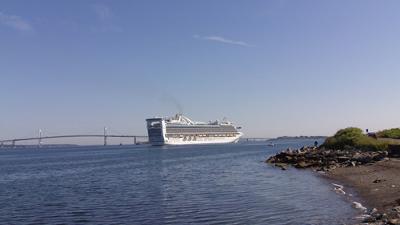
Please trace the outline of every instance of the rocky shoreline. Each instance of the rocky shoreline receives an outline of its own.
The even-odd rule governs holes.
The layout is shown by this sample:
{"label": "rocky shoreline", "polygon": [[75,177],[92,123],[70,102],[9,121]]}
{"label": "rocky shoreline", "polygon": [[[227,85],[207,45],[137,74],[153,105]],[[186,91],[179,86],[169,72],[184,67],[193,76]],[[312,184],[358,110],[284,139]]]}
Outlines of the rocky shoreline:
{"label": "rocky shoreline", "polygon": [[288,149],[273,156],[269,158],[266,162],[273,164],[278,167],[282,169],[286,169],[289,164],[297,168],[313,168],[318,171],[328,171],[333,170],[340,167],[352,167],[376,162],[384,159],[388,157],[388,152],[386,151],[369,152],[358,150],[330,150],[322,148],[312,147],[303,147],[303,148],[294,150]]}
{"label": "rocky shoreline", "polygon": [[[288,149],[268,158],[266,162],[276,166],[285,171],[290,166],[300,169],[305,169],[309,168],[318,171],[322,171],[328,176],[333,179],[347,184],[358,192],[362,193],[361,197],[366,200],[371,209],[369,211],[365,209],[365,214],[362,224],[400,224],[400,189],[398,191],[396,187],[400,188],[400,177],[399,179],[394,174],[400,174],[400,160],[396,160],[389,158],[390,154],[386,151],[363,151],[355,149],[343,150],[332,150],[323,148],[311,147],[302,147],[304,148],[294,150]],[[335,187],[335,189],[343,190],[339,188]]]}

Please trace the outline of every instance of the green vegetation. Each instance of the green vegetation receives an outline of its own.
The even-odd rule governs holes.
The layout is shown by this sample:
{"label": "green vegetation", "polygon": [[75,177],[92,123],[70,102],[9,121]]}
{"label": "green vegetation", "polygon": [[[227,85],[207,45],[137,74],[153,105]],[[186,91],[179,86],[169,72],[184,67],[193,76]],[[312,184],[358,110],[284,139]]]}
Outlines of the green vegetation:
{"label": "green vegetation", "polygon": [[388,129],[377,132],[376,135],[379,138],[385,138],[400,139],[400,128],[391,128],[393,129]]}
{"label": "green vegetation", "polygon": [[327,138],[322,147],[325,147],[329,149],[353,149],[355,148],[360,150],[371,151],[386,150],[388,146],[388,142],[378,140],[372,137],[365,135],[361,129],[352,127],[339,130],[334,136]]}

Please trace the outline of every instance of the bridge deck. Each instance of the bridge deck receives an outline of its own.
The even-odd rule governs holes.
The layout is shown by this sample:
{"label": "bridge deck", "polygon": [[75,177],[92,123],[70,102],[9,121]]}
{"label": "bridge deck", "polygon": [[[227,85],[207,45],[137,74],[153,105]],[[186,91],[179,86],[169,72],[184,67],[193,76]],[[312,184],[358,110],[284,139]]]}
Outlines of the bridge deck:
{"label": "bridge deck", "polygon": [[12,139],[0,140],[0,143],[11,142],[23,141],[36,140],[50,139],[61,138],[69,138],[88,137],[97,137],[106,138],[110,137],[123,138],[147,138],[147,136],[141,135],[111,135],[95,134],[91,134],[87,135],[83,134],[78,134],[80,135],[66,135],[46,136],[38,137],[20,138]]}

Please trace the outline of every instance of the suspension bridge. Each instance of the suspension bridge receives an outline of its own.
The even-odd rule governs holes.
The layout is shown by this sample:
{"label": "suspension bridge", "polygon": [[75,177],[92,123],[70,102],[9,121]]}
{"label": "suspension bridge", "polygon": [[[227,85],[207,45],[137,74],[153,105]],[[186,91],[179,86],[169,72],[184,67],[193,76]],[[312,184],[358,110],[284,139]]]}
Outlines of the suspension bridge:
{"label": "suspension bridge", "polygon": [[[9,139],[0,140],[0,147],[11,147],[13,148],[18,146],[18,143],[29,141],[37,141],[37,146],[40,147],[44,144],[44,140],[55,139],[78,138],[103,138],[103,145],[106,146],[110,138],[131,138],[132,140],[131,144],[147,143],[149,137],[145,135],[130,135],[108,134],[107,131],[107,127],[104,127],[104,130],[102,134],[79,134],[63,135],[43,136],[41,130],[39,130],[39,135],[36,137],[21,138]],[[271,138],[253,137],[242,137],[241,140],[246,142],[255,141],[267,141]],[[141,142],[138,141],[140,138]],[[20,145],[21,147],[25,145]]]}
{"label": "suspension bridge", "polygon": [[37,145],[40,147],[44,144],[43,140],[53,139],[72,138],[103,138],[103,145],[106,146],[109,138],[132,138],[132,143],[136,145],[137,144],[139,143],[137,139],[142,139],[147,140],[149,136],[141,135],[117,135],[109,134],[107,133],[107,129],[105,126],[103,134],[82,134],[62,135],[46,136],[42,136],[42,132],[43,131],[39,130],[39,135],[36,137],[20,138],[10,139],[0,140],[0,147],[16,147],[18,142],[29,141],[37,141]]}

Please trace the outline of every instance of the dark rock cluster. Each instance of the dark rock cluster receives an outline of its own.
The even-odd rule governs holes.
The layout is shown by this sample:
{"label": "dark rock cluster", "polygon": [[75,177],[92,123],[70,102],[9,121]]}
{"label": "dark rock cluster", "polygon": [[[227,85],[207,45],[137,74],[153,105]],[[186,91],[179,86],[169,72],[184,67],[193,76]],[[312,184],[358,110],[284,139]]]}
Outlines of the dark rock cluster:
{"label": "dark rock cluster", "polygon": [[389,152],[385,151],[372,151],[350,150],[331,150],[322,148],[310,147],[303,147],[303,148],[294,150],[288,149],[273,156],[267,159],[265,162],[273,164],[278,167],[284,170],[290,165],[300,169],[305,168],[313,168],[320,171],[329,171],[339,167],[345,167],[354,166],[377,162],[386,158]]}
{"label": "dark rock cluster", "polygon": [[400,225],[400,206],[395,206],[390,212],[386,213],[381,213],[376,209],[375,208],[370,211],[367,215],[368,215],[362,222],[362,224],[377,225]]}

